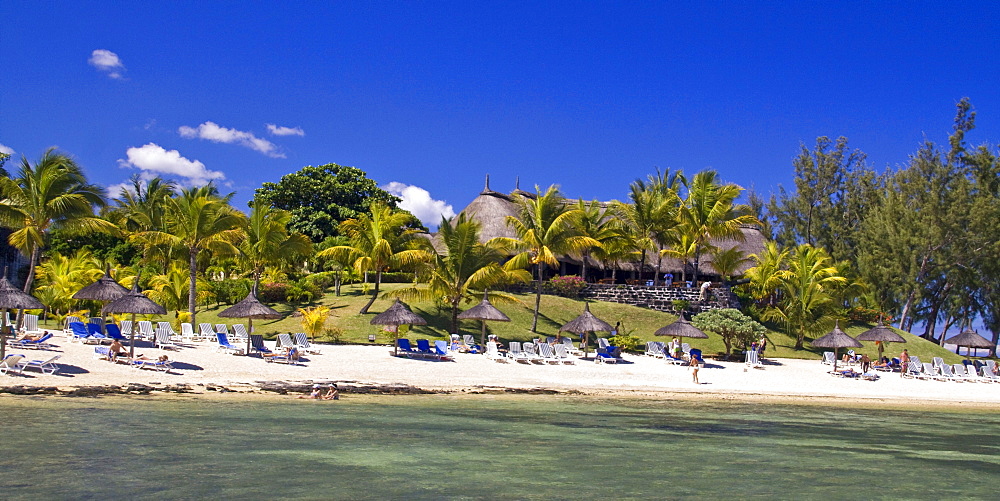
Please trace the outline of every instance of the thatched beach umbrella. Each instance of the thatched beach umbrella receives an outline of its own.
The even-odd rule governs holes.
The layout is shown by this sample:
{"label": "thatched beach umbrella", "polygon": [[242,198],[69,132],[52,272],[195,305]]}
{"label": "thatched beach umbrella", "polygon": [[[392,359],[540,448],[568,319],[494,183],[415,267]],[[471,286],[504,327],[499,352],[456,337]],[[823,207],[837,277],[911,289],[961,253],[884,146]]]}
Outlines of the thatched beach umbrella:
{"label": "thatched beach umbrella", "polygon": [[414,313],[404,304],[397,298],[393,304],[388,309],[372,318],[370,325],[384,325],[394,327],[393,331],[395,335],[394,348],[394,356],[398,355],[398,325],[427,325],[426,320]]}
{"label": "thatched beach umbrella", "polygon": [[856,340],[863,341],[874,341],[878,342],[878,355],[880,361],[883,354],[885,344],[891,342],[897,342],[906,343],[905,339],[889,327],[883,326],[881,320],[877,326],[859,335]]}
{"label": "thatched beach umbrella", "polygon": [[486,321],[497,321],[510,322],[509,317],[492,305],[488,299],[488,292],[484,292],[484,297],[480,304],[458,314],[456,318],[463,319],[481,320],[481,337],[480,344],[485,346],[486,326]]}
{"label": "thatched beach umbrella", "polygon": [[[103,276],[93,283],[84,287],[72,296],[73,299],[84,300],[92,300],[104,302],[117,299],[130,292],[129,290],[114,280],[110,275],[110,269],[108,268]],[[105,328],[102,323],[102,332]]]}
{"label": "thatched beach umbrella", "polygon": [[603,331],[611,332],[613,328],[611,325],[595,316],[589,311],[589,303],[585,303],[585,308],[584,312],[573,320],[562,326],[559,330],[560,332],[564,331],[577,333],[582,335],[585,353],[583,358],[587,357],[588,340],[590,332]]}
{"label": "thatched beach umbrella", "polygon": [[945,343],[956,344],[956,355],[959,350],[963,346],[967,348],[967,356],[971,356],[971,348],[981,348],[993,350],[997,347],[993,342],[983,337],[970,328],[967,328],[966,330],[957,335],[947,339]]}
{"label": "thatched beach umbrella", "polygon": [[834,359],[833,370],[836,371],[837,361],[837,350],[842,347],[853,347],[858,348],[863,346],[860,342],[843,332],[839,327],[839,321],[837,321],[834,329],[829,333],[815,340],[811,343],[814,347],[829,348],[834,348]]}
{"label": "thatched beach umbrella", "polygon": [[249,334],[252,333],[252,321],[254,318],[263,319],[274,319],[281,318],[281,314],[275,310],[261,303],[256,296],[256,285],[243,300],[220,312],[217,316],[227,318],[248,318],[248,325],[247,348],[245,354],[250,355],[251,343]]}
{"label": "thatched beach umbrella", "polygon": [[153,301],[139,291],[139,277],[136,277],[131,290],[124,295],[108,303],[102,310],[102,312],[113,313],[131,313],[133,327],[130,332],[130,346],[129,355],[131,359],[134,355],[134,339],[136,328],[136,314],[166,314],[166,309]]}
{"label": "thatched beach umbrella", "polygon": [[704,332],[692,325],[685,317],[682,312],[678,320],[661,328],[654,332],[654,336],[665,336],[678,337],[682,343],[684,337],[699,339],[707,339],[709,336]]}
{"label": "thatched beach umbrella", "polygon": [[5,356],[6,340],[8,328],[7,321],[7,309],[15,309],[19,310],[44,308],[44,305],[34,297],[13,286],[6,278],[7,270],[5,267],[4,274],[0,279],[0,361]]}

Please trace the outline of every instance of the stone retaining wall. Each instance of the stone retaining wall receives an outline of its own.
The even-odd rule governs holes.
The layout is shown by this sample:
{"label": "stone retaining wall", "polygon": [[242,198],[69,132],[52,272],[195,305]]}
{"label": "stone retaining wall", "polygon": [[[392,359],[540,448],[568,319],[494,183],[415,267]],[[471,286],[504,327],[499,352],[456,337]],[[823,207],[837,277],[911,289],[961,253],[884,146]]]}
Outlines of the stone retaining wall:
{"label": "stone retaining wall", "polygon": [[[696,288],[615,284],[588,284],[579,292],[579,297],[584,298],[632,305],[677,314],[672,302],[676,300],[687,300],[690,304],[687,310],[693,313],[714,309],[739,307],[739,301],[728,287],[710,288],[708,301],[700,301],[700,289]],[[511,292],[530,293],[535,292],[535,283],[510,288]],[[545,283],[543,287],[543,293],[556,295],[556,292]]]}

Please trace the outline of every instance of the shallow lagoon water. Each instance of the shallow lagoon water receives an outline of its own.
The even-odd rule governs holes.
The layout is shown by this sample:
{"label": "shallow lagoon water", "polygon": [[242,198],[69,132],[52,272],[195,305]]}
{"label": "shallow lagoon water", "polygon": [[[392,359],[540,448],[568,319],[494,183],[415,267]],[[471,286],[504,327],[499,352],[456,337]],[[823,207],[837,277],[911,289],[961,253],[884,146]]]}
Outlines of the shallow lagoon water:
{"label": "shallow lagoon water", "polygon": [[350,395],[335,403],[281,398],[247,398],[234,395],[230,398],[119,397],[88,399],[57,397],[0,399],[5,423],[0,478],[4,498],[21,497],[102,499],[112,497],[190,499],[281,498],[375,499],[383,498],[594,498],[771,497],[811,499],[835,497],[996,498],[1000,483],[1000,413],[981,411],[908,410],[707,401],[644,400],[562,396],[417,396],[361,397]]}

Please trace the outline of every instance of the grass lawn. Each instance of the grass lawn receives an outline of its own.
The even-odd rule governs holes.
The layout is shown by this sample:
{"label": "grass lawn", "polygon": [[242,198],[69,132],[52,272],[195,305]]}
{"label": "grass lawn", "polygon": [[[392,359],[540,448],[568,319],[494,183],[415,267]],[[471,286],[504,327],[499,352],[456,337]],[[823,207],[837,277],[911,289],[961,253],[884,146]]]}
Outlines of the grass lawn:
{"label": "grass lawn", "polygon": [[[330,293],[318,301],[304,305],[280,303],[268,305],[284,315],[277,320],[254,320],[254,331],[272,340],[278,333],[302,331],[300,317],[292,315],[298,307],[309,307],[322,304],[332,309],[327,325],[340,331],[339,342],[367,344],[369,334],[376,334],[376,344],[390,344],[393,339],[392,335],[369,323],[372,317],[390,306],[393,298],[381,298],[374,303],[368,316],[357,313],[368,299],[359,285],[342,286],[342,296],[337,297]],[[512,322],[487,322],[487,333],[496,335],[503,341],[523,341],[538,337],[555,336],[559,328],[583,313],[584,305],[582,300],[542,295],[537,334],[530,331],[535,296],[529,294],[516,294],[522,305],[492,302],[510,318]],[[642,341],[641,350],[646,341],[669,341],[669,338],[653,336],[655,330],[676,320],[675,315],[623,304],[592,301],[590,307],[592,314],[612,325],[621,322],[623,332],[637,337]],[[428,301],[410,303],[412,310],[427,320],[427,326],[416,326],[402,337],[436,339],[447,339],[451,313]],[[927,362],[937,355],[949,363],[958,363],[964,358],[942,348],[934,343],[898,330],[907,340],[907,344],[890,344],[886,351],[887,356],[897,356],[903,348]],[[823,349],[813,348],[807,342],[804,350],[794,350],[795,338],[780,331],[769,330],[767,357],[819,359]],[[212,306],[198,310],[197,322],[234,324],[242,320],[218,317],[218,313],[230,305]],[[713,355],[726,349],[720,337],[709,332],[709,339],[689,340],[693,347],[702,349],[706,355]],[[460,334],[472,334],[479,340],[480,321],[460,321]],[[871,327],[865,323],[842,324],[842,330],[855,337]],[[878,351],[873,342],[861,342],[866,346],[855,350],[859,353],[867,353],[874,359]],[[410,284],[383,284],[382,289],[388,292]],[[174,320],[173,312],[162,318],[148,318],[152,320]],[[479,301],[462,305],[462,310],[472,307]],[[606,337],[608,332],[590,337],[593,344],[597,336]],[[320,341],[335,341],[321,336]],[[55,321],[47,321],[48,326],[55,325]]]}

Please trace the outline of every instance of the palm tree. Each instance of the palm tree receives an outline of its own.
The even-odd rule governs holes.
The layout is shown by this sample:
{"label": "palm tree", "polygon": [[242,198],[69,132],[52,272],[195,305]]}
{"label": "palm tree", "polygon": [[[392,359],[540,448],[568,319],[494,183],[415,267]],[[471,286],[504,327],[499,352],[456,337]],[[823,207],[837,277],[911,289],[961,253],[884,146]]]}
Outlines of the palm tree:
{"label": "palm tree", "polygon": [[802,349],[805,336],[809,334],[819,334],[829,329],[836,318],[836,313],[840,307],[838,300],[837,288],[847,284],[847,280],[833,264],[832,259],[823,248],[817,248],[807,244],[801,244],[792,253],[788,261],[788,269],[780,274],[778,287],[782,293],[782,298],[777,307],[767,308],[763,318],[782,322],[790,332],[794,332],[797,337],[795,348]]}
{"label": "palm tree", "polygon": [[499,244],[519,252],[504,265],[508,269],[524,268],[535,266],[537,272],[536,299],[531,332],[537,332],[537,326],[545,265],[558,266],[558,256],[598,246],[599,242],[590,237],[576,234],[571,222],[577,216],[576,211],[568,206],[555,185],[551,185],[543,195],[536,185],[536,197],[522,196],[517,198],[519,217],[507,216],[507,223],[514,231],[518,238],[497,238]]}
{"label": "palm tree", "polygon": [[729,239],[741,242],[746,239],[740,229],[740,225],[753,224],[761,224],[746,205],[735,205],[735,201],[739,196],[743,189],[735,184],[720,185],[716,180],[717,172],[713,170],[706,170],[696,174],[692,180],[688,194],[680,214],[680,229],[686,233],[694,248],[693,256],[694,262],[694,282],[698,280],[700,256],[709,246],[709,242],[715,239]]}
{"label": "palm tree", "polygon": [[745,277],[750,280],[747,284],[739,286],[747,290],[751,298],[752,298],[764,307],[777,305],[779,287],[783,278],[787,273],[787,263],[790,251],[781,248],[775,241],[767,241],[763,252],[749,256],[756,264],[745,272]]}
{"label": "palm tree", "polygon": [[181,247],[187,251],[189,272],[188,307],[191,324],[197,325],[196,317],[198,262],[199,253],[206,250],[216,255],[235,255],[238,251],[234,244],[242,238],[245,216],[229,205],[229,199],[233,196],[219,197],[214,186],[209,185],[202,187],[185,189],[176,197],[169,199],[165,216],[163,230],[149,230],[133,234],[133,239],[152,245],[167,245]]}
{"label": "palm tree", "polygon": [[676,223],[677,217],[678,199],[675,191],[657,186],[651,187],[641,180],[637,180],[630,185],[630,204],[616,201],[612,203],[612,209],[618,218],[617,223],[620,237],[626,240],[639,256],[639,279],[641,282],[648,252],[658,252],[663,243],[668,242],[670,228]]}
{"label": "palm tree", "polygon": [[737,245],[725,250],[715,249],[712,253],[712,259],[711,266],[719,275],[723,282],[728,282],[741,266],[752,261]]}
{"label": "palm tree", "polygon": [[331,247],[317,253],[318,258],[329,258],[351,262],[358,273],[375,272],[373,297],[359,311],[365,315],[378,296],[382,273],[390,268],[397,268],[430,261],[430,252],[416,247],[420,245],[415,239],[419,231],[408,226],[414,219],[411,214],[395,210],[382,203],[376,202],[371,204],[369,212],[354,219],[346,220],[339,225],[339,231],[349,239],[351,245],[340,245]]}
{"label": "palm tree", "polygon": [[[462,213],[450,222],[442,218],[437,237],[443,246],[441,253],[435,249],[427,288],[412,287],[397,290],[391,295],[405,299],[441,300],[451,309],[451,333],[458,333],[458,316],[461,303],[478,300],[482,291],[514,282],[529,282],[532,275],[523,269],[505,269],[498,264],[506,255],[503,243],[495,238],[483,244],[479,242],[480,224]],[[496,302],[520,303],[514,296],[494,291],[490,297]]]}
{"label": "palm tree", "polygon": [[[137,174],[130,179],[131,186],[122,188],[118,197],[113,200],[116,206],[105,213],[106,218],[118,226],[127,236],[144,231],[163,231],[169,200],[176,195],[176,183],[157,177],[143,181]],[[166,273],[173,256],[171,254],[177,250],[169,245],[147,245],[143,250],[143,263],[157,263],[162,272]]]}
{"label": "palm tree", "polygon": [[17,177],[0,177],[0,225],[14,230],[7,241],[29,258],[29,271],[24,288],[25,293],[31,291],[45,236],[53,227],[60,227],[77,232],[113,232],[117,229],[110,222],[94,216],[94,207],[105,205],[101,188],[88,182],[80,167],[69,157],[49,148],[43,155],[40,160],[33,165],[23,156]]}
{"label": "palm tree", "polygon": [[601,203],[593,199],[589,204],[579,198],[576,208],[576,216],[571,222],[578,235],[590,237],[599,244],[593,247],[586,247],[579,252],[582,264],[581,277],[586,282],[588,261],[593,253],[600,250],[607,244],[612,244],[614,240],[621,239],[620,233],[617,231],[615,219],[607,215]]}
{"label": "palm tree", "polygon": [[292,263],[298,259],[308,257],[312,252],[312,242],[305,235],[295,232],[289,233],[287,226],[292,216],[289,211],[278,209],[263,203],[254,203],[250,215],[245,221],[244,231],[245,236],[239,244],[240,260],[244,268],[249,270],[253,277],[255,290],[259,286],[260,278],[267,266],[273,266],[285,263]]}
{"label": "palm tree", "polygon": [[57,314],[70,309],[77,302],[72,296],[83,287],[98,279],[103,274],[103,270],[89,250],[81,249],[69,256],[64,256],[55,252],[38,265],[37,272],[38,286],[35,290],[35,294],[48,310]]}

